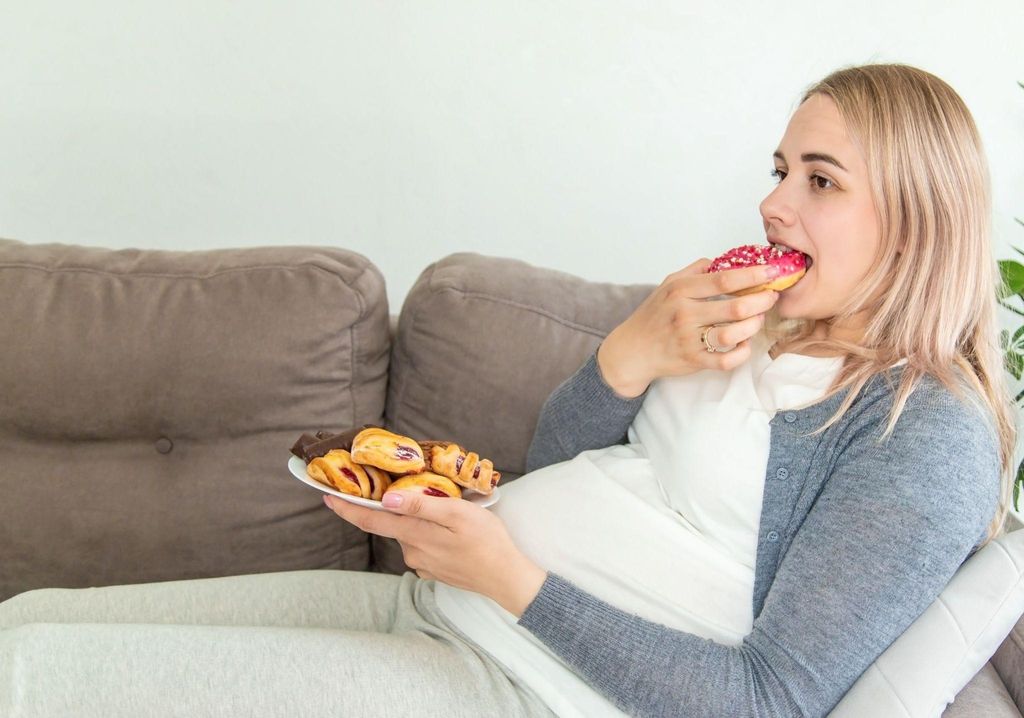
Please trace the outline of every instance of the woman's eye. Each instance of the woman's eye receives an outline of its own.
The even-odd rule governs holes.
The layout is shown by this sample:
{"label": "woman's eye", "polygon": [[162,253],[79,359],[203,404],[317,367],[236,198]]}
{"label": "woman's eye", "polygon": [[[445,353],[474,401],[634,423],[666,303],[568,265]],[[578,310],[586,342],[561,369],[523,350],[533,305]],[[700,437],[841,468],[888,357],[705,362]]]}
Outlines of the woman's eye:
{"label": "woman's eye", "polygon": [[770,176],[777,179],[780,183],[784,179],[787,173],[784,170],[774,169],[770,172]]}
{"label": "woman's eye", "polygon": [[811,179],[814,182],[816,187],[821,190],[826,190],[830,189],[834,186],[831,180],[823,176],[817,175],[813,175]]}

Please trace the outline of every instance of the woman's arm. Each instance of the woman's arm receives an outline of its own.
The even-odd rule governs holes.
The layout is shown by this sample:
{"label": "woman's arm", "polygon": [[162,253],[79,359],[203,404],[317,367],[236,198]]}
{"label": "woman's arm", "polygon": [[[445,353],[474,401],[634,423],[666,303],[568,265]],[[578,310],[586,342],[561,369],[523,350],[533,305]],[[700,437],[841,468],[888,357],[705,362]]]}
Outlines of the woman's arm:
{"label": "woman's arm", "polygon": [[552,393],[543,406],[527,456],[526,471],[532,471],[547,465],[567,460],[586,450],[606,447],[623,441],[630,425],[641,407],[645,393],[633,398],[626,398],[619,395],[605,382],[598,367],[595,353],[569,378]]}
{"label": "woman's arm", "polygon": [[857,678],[933,601],[975,545],[994,512],[999,483],[998,446],[980,416],[947,405],[910,411],[909,403],[886,444],[875,444],[875,431],[866,432],[843,452],[824,488],[781,561],[753,630],[739,647],[725,646],[633,616],[584,592],[552,573],[518,621],[555,651],[586,680],[631,715],[750,716],[825,715]]}

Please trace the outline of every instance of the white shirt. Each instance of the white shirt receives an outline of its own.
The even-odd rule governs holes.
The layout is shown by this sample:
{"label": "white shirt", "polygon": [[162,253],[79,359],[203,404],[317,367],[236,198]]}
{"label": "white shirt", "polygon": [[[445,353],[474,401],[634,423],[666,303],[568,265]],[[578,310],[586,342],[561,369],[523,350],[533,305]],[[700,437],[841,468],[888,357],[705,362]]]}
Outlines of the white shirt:
{"label": "white shirt", "polygon": [[[772,361],[763,335],[757,335],[750,360],[731,372],[709,370],[655,381],[628,433],[629,443],[583,453],[569,461],[542,468],[502,487],[501,500],[491,508],[504,521],[517,545],[530,559],[618,608],[661,624],[729,645],[737,645],[751,629],[754,570],[762,496],[770,444],[770,421],[778,410],[810,404],[825,394],[843,360],[784,353]],[[558,716],[622,715],[620,711],[577,676],[528,631],[516,625],[516,618],[487,597],[438,582],[434,592],[438,607],[449,621],[539,694]]]}

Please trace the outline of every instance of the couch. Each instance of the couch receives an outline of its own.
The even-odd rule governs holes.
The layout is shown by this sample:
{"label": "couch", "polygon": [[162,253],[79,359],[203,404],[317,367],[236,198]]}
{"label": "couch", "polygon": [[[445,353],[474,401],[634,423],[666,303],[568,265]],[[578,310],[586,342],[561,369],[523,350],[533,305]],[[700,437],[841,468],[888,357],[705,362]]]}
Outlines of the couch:
{"label": "couch", "polygon": [[[323,509],[319,494],[288,475],[288,449],[300,433],[379,423],[416,438],[451,438],[494,460],[507,485],[521,475],[538,413],[546,397],[650,291],[651,286],[598,283],[513,260],[463,253],[444,258],[424,270],[395,318],[388,307],[383,274],[368,259],[350,251],[326,247],[258,247],[191,252],[106,249],[0,240],[0,564],[0,600],[40,586],[81,587],[293,570],[335,568],[399,573],[406,569],[396,542],[364,534]],[[1005,604],[1001,623],[987,622],[973,633],[988,632],[980,669],[945,712],[946,716],[1020,716],[1024,705],[1024,622],[1018,623],[989,662],[984,662],[1023,608],[1021,533],[1011,534],[998,600]],[[926,715],[895,691],[874,715]],[[880,689],[867,682],[836,714],[858,715]],[[918,655],[908,662],[927,664],[931,657]],[[966,642],[964,622],[953,622]],[[892,683],[885,673],[873,680]]]}

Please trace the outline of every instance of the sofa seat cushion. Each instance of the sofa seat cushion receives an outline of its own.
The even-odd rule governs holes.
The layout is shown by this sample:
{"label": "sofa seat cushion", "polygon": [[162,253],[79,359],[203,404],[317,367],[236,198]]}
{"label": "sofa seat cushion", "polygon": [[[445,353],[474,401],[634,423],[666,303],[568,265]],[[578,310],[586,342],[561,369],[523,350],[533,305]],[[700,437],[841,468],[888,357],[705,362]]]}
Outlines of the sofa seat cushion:
{"label": "sofa seat cushion", "polygon": [[287,471],[288,448],[302,431],[340,428],[382,419],[389,348],[387,303],[381,274],[365,257],[341,249],[272,247],[189,252],[119,250],[0,241],[0,333],[5,345],[0,358],[0,482],[4,498],[0,516],[0,599],[40,586],[76,587],[324,567],[365,568],[369,560],[367,537],[322,508],[321,494],[294,480]]}
{"label": "sofa seat cushion", "polygon": [[1000,677],[1004,682],[1008,691],[1018,707],[1024,714],[1024,617],[1022,617],[994,655],[991,662]]}
{"label": "sofa seat cushion", "polygon": [[1022,714],[1010,696],[1001,678],[991,663],[987,663],[957,695],[955,701],[948,706],[942,714],[942,718],[977,718],[981,716],[988,718],[1022,718]]}

